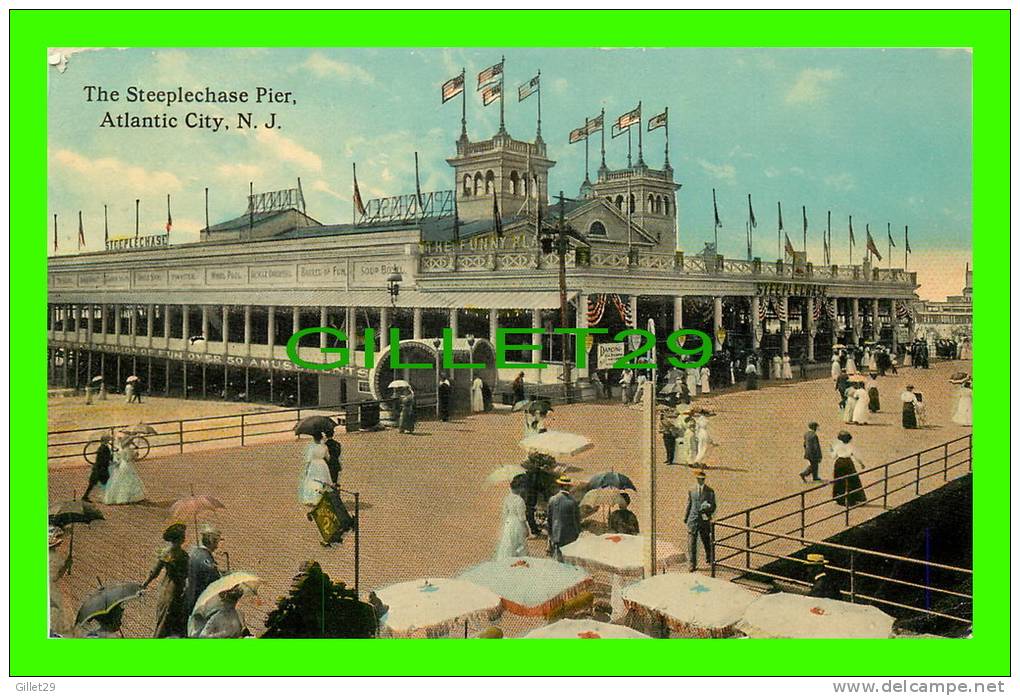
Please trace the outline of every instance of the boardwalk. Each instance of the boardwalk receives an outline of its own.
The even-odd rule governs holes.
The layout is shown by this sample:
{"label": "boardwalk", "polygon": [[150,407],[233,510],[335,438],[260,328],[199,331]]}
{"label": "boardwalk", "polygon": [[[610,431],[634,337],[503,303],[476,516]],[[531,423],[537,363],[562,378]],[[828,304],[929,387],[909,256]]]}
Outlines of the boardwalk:
{"label": "boardwalk", "polygon": [[[303,441],[287,441],[150,458],[138,466],[151,500],[141,505],[102,508],[108,519],[76,530],[74,573],[58,583],[70,610],[95,586],[97,575],[107,581],[144,579],[157,552],[170,503],[192,491],[217,495],[228,507],[216,516],[232,568],[254,571],[266,581],[257,600],[243,599],[248,624],[257,630],[303,560],[317,559],[331,576],[353,583],[353,540],[350,536],[343,547],[323,549],[313,526],[295,501]],[[343,486],[363,493],[361,587],[366,590],[413,578],[451,576],[491,555],[499,533],[499,503],[506,489],[485,486],[484,479],[493,468],[523,459],[516,444],[523,432],[519,414],[491,413],[447,423],[422,422],[415,436],[401,435],[393,431],[344,435]],[[740,391],[708,396],[700,401],[718,413],[712,420],[713,436],[721,444],[710,454],[709,482],[717,491],[720,515],[800,490],[801,438],[807,420],[818,420],[824,448],[841,428],[831,381],[825,379],[765,388],[751,393]],[[957,362],[880,379],[883,411],[870,426],[850,426],[866,465],[876,465],[970,432],[950,422],[953,404],[948,375],[969,365]],[[571,461],[578,479],[610,468],[630,475],[640,487],[633,506],[638,511],[645,486],[637,441],[641,428],[641,412],[615,403],[559,406],[548,423],[551,428],[581,433],[593,438],[596,447]],[[685,467],[668,467],[659,461],[658,530],[667,539],[683,546],[687,540],[679,517],[692,476]],[[900,429],[898,395],[909,381],[924,393],[932,428],[910,432]],[[64,465],[50,470],[50,500],[62,499],[83,488],[88,470]],[[147,636],[152,628],[156,593],[154,589],[126,611],[125,635]],[[532,541],[532,553],[540,552],[541,543]]]}

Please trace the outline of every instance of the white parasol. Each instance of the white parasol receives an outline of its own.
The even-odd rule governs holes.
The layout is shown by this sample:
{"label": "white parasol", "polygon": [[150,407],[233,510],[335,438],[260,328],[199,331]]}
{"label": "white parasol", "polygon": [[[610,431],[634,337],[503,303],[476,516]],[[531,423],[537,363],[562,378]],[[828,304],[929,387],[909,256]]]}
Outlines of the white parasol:
{"label": "white parasol", "polygon": [[590,589],[593,579],[582,569],[546,558],[528,557],[518,557],[494,560],[474,566],[461,574],[458,578],[489,589],[501,597],[504,608],[515,614],[523,616],[545,616],[571,599]]}
{"label": "white parasol", "polygon": [[562,619],[546,626],[534,630],[523,637],[529,639],[648,639],[651,637],[633,629],[623,626],[591,620]]}
{"label": "white parasol", "polygon": [[629,609],[648,613],[665,620],[671,629],[688,637],[719,638],[732,636],[735,632],[734,627],[741,619],[749,606],[759,595],[731,582],[693,573],[666,573],[647,578],[622,589],[622,596],[625,606]]}
{"label": "white parasol", "polygon": [[749,606],[736,628],[753,638],[892,638],[894,618],[874,606],[857,604],[832,599],[818,598],[788,593],[776,593],[760,597]]}
{"label": "white parasol", "polygon": [[[561,548],[564,560],[591,571],[601,571],[624,576],[643,577],[644,571],[644,537],[640,535],[614,534],[583,535],[573,542]],[[673,544],[659,539],[656,545],[656,555],[660,563],[665,564],[682,561],[685,557]]]}
{"label": "white parasol", "polygon": [[249,589],[253,589],[262,581],[259,577],[251,573],[245,572],[234,572],[221,577],[209,584],[196,601],[193,611],[201,613],[208,603],[217,598],[220,593],[240,586]]}
{"label": "white parasol", "polygon": [[550,430],[545,432],[529,436],[518,443],[521,448],[530,452],[540,452],[555,457],[576,455],[593,447],[592,441],[583,436],[560,431]]}
{"label": "white parasol", "polygon": [[411,386],[406,380],[398,379],[390,382],[387,388],[390,389],[406,388],[410,388]]}
{"label": "white parasol", "polygon": [[429,578],[395,584],[377,591],[377,597],[390,608],[380,621],[382,634],[394,637],[413,637],[428,638],[448,635],[454,626],[465,621],[494,620],[501,611],[501,598],[488,589],[467,581],[444,578]]}
{"label": "white parasol", "polygon": [[504,483],[512,481],[515,477],[526,473],[524,468],[515,464],[508,464],[500,467],[491,472],[486,478],[486,482],[490,484],[495,484]]}
{"label": "white parasol", "polygon": [[139,381],[139,377],[135,375],[131,375],[126,378],[126,382],[131,383],[129,382],[134,382]]}

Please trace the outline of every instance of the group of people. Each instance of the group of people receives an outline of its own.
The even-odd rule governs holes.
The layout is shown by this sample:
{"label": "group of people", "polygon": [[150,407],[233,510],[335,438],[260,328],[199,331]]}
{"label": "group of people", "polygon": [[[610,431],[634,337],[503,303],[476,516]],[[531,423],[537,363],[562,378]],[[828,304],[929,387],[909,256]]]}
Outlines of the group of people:
{"label": "group of people", "polygon": [[331,429],[312,433],[313,441],[305,448],[303,459],[303,467],[298,487],[299,504],[312,507],[318,504],[324,490],[339,485],[339,478],[342,468],[341,462],[342,446],[335,438],[335,431]]}
{"label": "group of people", "polygon": [[102,502],[107,505],[120,505],[136,503],[145,499],[146,495],[144,486],[134,464],[136,457],[136,451],[132,444],[132,435],[123,432],[114,451],[114,438],[108,434],[102,435],[90,470],[90,474],[82,500],[89,501],[92,491],[98,488],[102,494]]}
{"label": "group of people", "polygon": [[[832,476],[832,497],[838,504],[848,507],[859,505],[867,500],[858,473],[864,470],[864,465],[855,447],[852,443],[853,437],[848,431],[844,430],[839,432],[829,449],[833,461]],[[798,474],[804,483],[824,481],[820,474],[820,465],[824,458],[818,435],[819,424],[811,421],[803,438],[804,458],[809,464]]]}
{"label": "group of people", "polygon": [[836,378],[835,389],[839,399],[839,406],[843,422],[847,424],[866,425],[870,422],[869,415],[880,411],[880,397],[877,380],[878,374],[874,372],[869,373],[868,378],[856,373],[850,374],[841,370]]}
{"label": "group of people", "polygon": [[711,446],[717,444],[711,437],[708,420],[712,413],[702,408],[687,408],[679,410],[668,406],[659,406],[659,431],[662,435],[667,465],[679,464],[693,466],[704,465]]}

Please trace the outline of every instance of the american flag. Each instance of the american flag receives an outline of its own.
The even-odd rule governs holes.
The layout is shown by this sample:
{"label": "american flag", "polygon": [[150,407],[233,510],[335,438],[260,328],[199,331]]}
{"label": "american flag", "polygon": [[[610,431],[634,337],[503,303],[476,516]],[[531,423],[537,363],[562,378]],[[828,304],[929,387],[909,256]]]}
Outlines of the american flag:
{"label": "american flag", "polygon": [[573,144],[585,139],[586,137],[586,130],[583,126],[575,129],[570,132],[569,137],[569,144]]}
{"label": "american flag", "polygon": [[483,106],[487,106],[498,99],[502,99],[502,83],[500,82],[486,87],[482,93]]}
{"label": "american flag", "polygon": [[668,112],[664,112],[650,118],[648,122],[648,131],[667,126]]}
{"label": "american flag", "polygon": [[538,90],[540,82],[540,76],[537,75],[524,84],[519,86],[519,101],[522,101]]}
{"label": "american flag", "polygon": [[603,130],[604,116],[601,114],[589,120],[588,120],[586,128],[589,135]]}
{"label": "american flag", "polygon": [[641,121],[641,108],[639,107],[622,115],[617,119],[616,124],[617,129],[621,130],[621,131]]}
{"label": "american flag", "polygon": [[866,246],[867,250],[873,254],[881,261],[882,257],[878,250],[876,245],[871,235],[867,225],[866,226],[867,241]]}
{"label": "american flag", "polygon": [[460,94],[464,91],[464,75],[461,74],[445,82],[442,86],[441,92],[442,96],[442,104]]}
{"label": "american flag", "polygon": [[482,71],[478,75],[478,86],[477,90],[481,90],[491,82],[502,76],[503,72],[503,61],[490,67]]}

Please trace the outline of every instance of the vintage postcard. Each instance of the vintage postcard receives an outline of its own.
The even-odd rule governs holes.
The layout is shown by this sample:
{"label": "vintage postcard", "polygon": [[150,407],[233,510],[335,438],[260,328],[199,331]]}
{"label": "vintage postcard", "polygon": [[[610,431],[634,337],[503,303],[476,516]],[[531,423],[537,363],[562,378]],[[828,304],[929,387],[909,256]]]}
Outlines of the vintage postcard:
{"label": "vintage postcard", "polygon": [[972,53],[969,49],[509,48],[53,48],[48,49],[47,373],[48,377],[49,637],[72,638],[962,638],[972,631]]}

